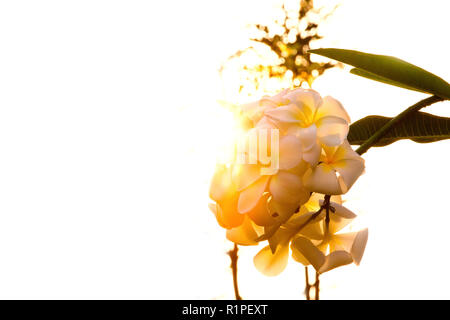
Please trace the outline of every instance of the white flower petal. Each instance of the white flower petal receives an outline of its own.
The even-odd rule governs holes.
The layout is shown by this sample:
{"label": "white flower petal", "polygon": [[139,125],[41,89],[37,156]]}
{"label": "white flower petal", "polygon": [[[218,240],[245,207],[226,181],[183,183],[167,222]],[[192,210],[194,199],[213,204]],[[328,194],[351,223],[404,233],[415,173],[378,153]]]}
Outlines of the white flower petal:
{"label": "white flower petal", "polygon": [[296,261],[304,265],[305,266],[307,266],[311,264],[307,259],[308,258],[304,257],[302,253],[298,250],[293,247],[293,241],[291,244],[292,258]]}
{"label": "white flower petal", "polygon": [[268,238],[268,242],[270,247],[272,251],[272,253],[275,253],[279,245],[285,245],[291,240],[292,236],[293,236],[291,231],[285,228],[281,227],[277,229],[277,230],[272,236]]}
{"label": "white flower petal", "polygon": [[330,250],[331,252],[336,251],[343,251],[350,252],[351,249],[354,242],[354,240],[357,234],[356,232],[351,232],[349,233],[345,233],[337,234],[332,236],[332,239],[329,244],[330,244]]}
{"label": "white flower petal", "polygon": [[285,171],[287,171],[294,174],[299,176],[302,177],[306,171],[310,166],[306,161],[301,161],[298,165],[288,170]]}
{"label": "white flower petal", "polygon": [[322,99],[319,93],[318,94],[315,90],[299,88],[286,93],[285,97],[292,103],[294,103],[300,106],[304,106],[310,109],[312,113],[315,113],[322,103]]}
{"label": "white flower petal", "polygon": [[326,116],[334,116],[339,117],[343,119],[348,123],[352,122],[351,121],[350,118],[348,114],[342,105],[339,101],[329,96],[327,96],[323,98],[322,103],[317,113],[317,119],[322,118]]}
{"label": "white flower petal", "polygon": [[275,201],[282,203],[293,204],[302,204],[306,202],[309,198],[309,191],[305,189],[302,182],[301,177],[289,172],[285,171],[280,171],[275,175],[273,176],[270,182],[269,189]]}
{"label": "white flower petal", "polygon": [[298,137],[302,143],[302,147],[303,151],[307,151],[312,148],[313,148],[316,143],[317,145],[317,127],[313,124],[305,128],[294,126],[289,128],[286,133],[288,135],[292,135]]}
{"label": "white flower petal", "polygon": [[336,161],[345,159],[347,160],[354,159],[365,162],[364,161],[364,159],[357,153],[353,150],[347,139],[345,139],[341,145],[333,151],[333,157]]}
{"label": "white flower petal", "polygon": [[287,93],[291,90],[287,89],[285,89],[283,90],[277,94],[271,97],[269,96],[264,96],[261,100],[261,104],[263,105],[278,106],[289,103],[289,100],[285,98],[286,93]]}
{"label": "white flower petal", "polygon": [[323,273],[331,270],[338,267],[352,263],[353,261],[351,254],[345,251],[334,251],[329,254],[325,259],[325,261],[318,271],[319,273]]}
{"label": "white flower petal", "polygon": [[316,166],[319,161],[321,152],[321,149],[318,143],[315,143],[312,148],[307,151],[304,151],[303,154],[303,159],[311,165],[314,166]]}
{"label": "white flower petal", "polygon": [[313,124],[308,127],[304,128],[293,126],[287,131],[287,135],[293,135],[299,138],[301,142],[301,146],[303,154],[303,159],[312,165],[316,165],[319,159],[321,150],[319,142],[317,136],[317,127]]}
{"label": "white flower petal", "polygon": [[269,201],[269,206],[270,214],[274,219],[278,223],[283,223],[287,221],[297,210],[299,206],[297,203],[291,204],[277,202],[272,196]]}
{"label": "white flower petal", "polygon": [[279,246],[275,253],[272,252],[269,246],[264,247],[253,259],[255,267],[263,274],[267,276],[275,276],[281,273],[286,267],[288,262],[289,248],[288,244],[284,244],[286,245]]}
{"label": "white flower petal", "polygon": [[237,244],[242,245],[258,245],[258,241],[255,240],[258,238],[258,234],[255,229],[253,224],[249,218],[245,216],[243,223],[238,227],[226,230],[226,238],[231,241]]}
{"label": "white flower petal", "polygon": [[233,166],[232,173],[232,179],[235,185],[237,190],[240,191],[246,188],[259,179],[261,176],[260,169],[262,168],[258,165],[254,164],[246,164],[238,165],[238,164]]}
{"label": "white flower petal", "polygon": [[[305,226],[304,225],[311,217],[315,212],[308,212],[306,213],[297,213],[292,216],[283,226],[284,228],[292,233],[298,233],[310,239],[315,240],[322,240],[324,234],[322,226],[323,225],[322,221],[326,215],[321,214],[311,221]],[[302,225],[304,226],[299,233],[298,230]]]}
{"label": "white flower petal", "polygon": [[284,136],[280,139],[279,148],[279,154],[277,155],[271,154],[271,156],[279,156],[279,169],[288,170],[293,168],[300,164],[302,157],[302,144],[299,138],[293,136]]}
{"label": "white flower petal", "polygon": [[211,199],[216,201],[220,201],[225,198],[231,193],[234,192],[233,187],[231,176],[231,169],[224,166],[219,166],[217,167],[211,182],[209,194]]}
{"label": "white flower petal", "polygon": [[353,244],[351,250],[351,254],[356,265],[359,265],[365,250],[366,245],[368,238],[368,230],[366,227],[366,229],[359,231],[356,236]]}
{"label": "white flower petal", "polygon": [[312,192],[316,192],[324,194],[333,195],[338,195],[343,193],[336,176],[336,172],[334,170],[331,166],[324,163],[320,163],[317,167],[308,169],[303,177],[305,187]]}
{"label": "white flower petal", "polygon": [[255,124],[255,128],[260,129],[275,129],[279,128],[275,125],[274,121],[269,118],[265,116],[264,116]]}
{"label": "white flower petal", "polygon": [[271,119],[275,120],[277,122],[287,123],[291,124],[295,124],[299,122],[301,116],[300,111],[295,105],[291,104],[290,105],[278,107],[278,108],[267,110],[264,114]]}
{"label": "white flower petal", "polygon": [[261,197],[255,207],[246,213],[246,214],[256,225],[261,226],[267,226],[271,225],[276,224],[278,220],[272,216],[272,214],[269,208],[269,202],[270,194],[266,191]]}
{"label": "white flower petal", "polygon": [[296,237],[292,242],[291,246],[293,254],[294,259],[298,259],[300,263],[303,257],[318,271],[324,263],[325,257],[323,253],[308,239],[304,237]]}
{"label": "white flower petal", "polygon": [[349,128],[348,123],[343,119],[338,117],[330,116],[325,117],[321,118],[316,122],[317,129],[317,134],[320,141],[324,144],[328,146],[337,146],[343,143],[347,136]]}
{"label": "white flower petal", "polygon": [[237,212],[237,196],[230,199],[221,203],[222,204],[217,204],[215,210],[212,210],[216,217],[216,219],[220,226],[224,228],[229,229],[240,226],[242,223],[245,216]]}
{"label": "white flower petal", "polygon": [[[299,233],[304,236],[312,240],[322,240],[324,236],[324,234],[323,223],[319,222],[315,222],[317,223],[310,223],[303,228]],[[321,214],[318,218],[322,218],[322,220],[325,216]]]}
{"label": "white flower petal", "polygon": [[248,118],[255,123],[262,117],[264,110],[263,106],[262,108],[259,101],[255,101],[255,102],[248,103],[240,106],[241,111],[243,116],[247,117]]}
{"label": "white flower petal", "polygon": [[355,160],[354,158],[349,160],[341,160],[333,163],[333,168],[338,172],[338,176],[341,180],[345,187],[345,193],[349,190],[364,171],[365,168],[364,161]]}
{"label": "white flower petal", "polygon": [[352,219],[356,218],[357,215],[350,210],[346,208],[340,204],[334,202],[330,202],[331,205],[334,209],[334,215],[347,219]]}
{"label": "white flower petal", "polygon": [[261,178],[245,189],[241,191],[238,202],[238,212],[242,214],[246,213],[253,209],[257,205],[259,201],[266,189],[270,176],[262,176]]}

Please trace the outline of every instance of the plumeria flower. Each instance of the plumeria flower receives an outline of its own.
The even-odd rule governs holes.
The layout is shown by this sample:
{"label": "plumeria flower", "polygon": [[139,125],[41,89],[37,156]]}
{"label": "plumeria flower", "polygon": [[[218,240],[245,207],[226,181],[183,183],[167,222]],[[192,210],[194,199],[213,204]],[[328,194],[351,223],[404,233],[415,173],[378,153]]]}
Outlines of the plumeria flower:
{"label": "plumeria flower", "polygon": [[[302,177],[308,168],[308,164],[303,160],[301,143],[296,137],[290,136],[279,136],[278,162],[278,166],[272,167],[270,163],[261,159],[259,149],[255,151],[259,155],[253,155],[253,158],[257,160],[255,164],[238,164],[233,167],[233,172],[232,176],[238,192],[240,193],[238,201],[238,212],[242,214],[247,214],[253,210],[259,204],[261,199],[266,197],[270,204],[269,209],[272,210],[272,215],[280,216],[280,219],[287,219],[298,207],[309,199],[310,192],[303,185]],[[268,121],[253,130],[271,130],[278,129]],[[256,217],[251,217],[258,225],[268,225],[266,223]],[[266,154],[273,153],[273,150],[266,152]],[[246,158],[252,157],[249,153]],[[257,139],[262,139],[260,135]],[[270,143],[264,145],[268,147]],[[268,133],[265,137],[269,137]]]}
{"label": "plumeria flower", "polygon": [[[301,206],[297,213],[291,216],[287,222],[277,228],[266,231],[269,244],[260,251],[254,258],[255,267],[263,274],[269,276],[276,276],[284,270],[288,262],[289,254],[289,246],[294,237],[301,235],[313,239],[319,240],[323,239],[323,230],[320,223],[324,218],[323,213],[300,230],[298,231],[299,227],[305,224],[321,206],[319,199],[325,195],[313,194],[305,204]],[[341,196],[334,196],[330,198],[336,202],[341,203]]]}
{"label": "plumeria flower", "polygon": [[[307,141],[315,142],[316,139],[310,140],[310,136],[317,138],[319,144],[330,146],[337,146],[341,144],[348,134],[350,119],[346,111],[338,101],[329,96],[323,98],[314,90],[298,88],[294,90],[283,92],[282,96],[275,99],[278,107],[268,109],[264,111],[265,115],[273,120],[281,127],[298,136],[302,139],[306,136],[308,137]],[[304,129],[310,129],[305,131]]]}
{"label": "plumeria flower", "polygon": [[[272,141],[268,141],[264,144],[260,143],[262,139],[272,139],[271,130],[279,130],[271,121],[265,118],[260,120],[258,127],[249,131],[246,137],[251,137],[255,130],[266,130],[266,136],[255,135],[257,148],[248,150],[243,161],[235,163],[229,167],[223,166],[219,167],[212,180],[210,191],[210,196],[216,203],[210,206],[220,225],[228,229],[240,226],[244,220],[243,215],[248,215],[256,224],[264,226],[271,225],[287,219],[299,206],[307,201],[310,193],[303,186],[302,177],[308,167],[307,163],[302,158],[301,144],[298,139],[292,136],[276,136],[278,149],[275,155],[272,149]],[[261,148],[265,149],[265,154],[272,156],[267,159],[261,159]],[[276,155],[277,165],[273,167],[271,162]],[[252,158],[256,159],[254,164],[248,164]]]}
{"label": "plumeria flower", "polygon": [[[214,214],[220,226],[227,229],[233,229],[243,225],[247,216],[257,225],[262,226],[274,225],[285,217],[293,213],[300,204],[294,203],[288,204],[278,203],[275,199],[269,192],[265,191],[259,196],[249,209],[244,212],[239,210],[239,204],[242,194],[233,180],[232,175],[239,181],[238,174],[232,165],[229,167],[222,165],[217,168],[211,183],[210,190],[210,198],[216,202],[208,205]],[[277,177],[274,181],[274,185],[278,184],[280,179],[289,185],[285,187],[289,189],[291,180],[283,178],[283,174],[281,174],[281,178]],[[245,198],[252,196],[251,192],[255,186],[249,186],[247,192],[244,193],[244,200],[254,200]],[[302,197],[306,198],[310,193],[303,194],[301,190],[296,189]],[[288,196],[283,194],[284,198]]]}
{"label": "plumeria flower", "polygon": [[354,219],[356,215],[344,207],[331,201],[330,206],[330,219],[328,223],[323,217],[319,224],[322,229],[323,235],[321,239],[313,238],[309,238],[301,235],[295,238],[291,243],[292,255],[295,260],[305,265],[311,264],[319,273],[323,273],[338,267],[352,263],[359,265],[364,252],[368,237],[368,228],[358,232],[344,233],[338,233]]}
{"label": "plumeria flower", "polygon": [[317,166],[309,168],[303,177],[304,181],[306,187],[313,192],[317,192],[332,195],[337,195],[346,193],[351,187],[357,179],[364,171],[364,159],[352,149],[347,140],[345,140],[343,144],[337,147],[331,147],[323,146],[322,153]]}

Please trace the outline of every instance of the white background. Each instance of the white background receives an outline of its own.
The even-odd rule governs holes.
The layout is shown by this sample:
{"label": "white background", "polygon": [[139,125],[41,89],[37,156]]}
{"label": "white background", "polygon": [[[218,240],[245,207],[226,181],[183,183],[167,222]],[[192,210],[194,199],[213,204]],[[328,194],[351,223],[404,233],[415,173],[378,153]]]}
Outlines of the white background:
{"label": "white background", "polygon": [[[247,44],[246,24],[270,18],[278,1],[18,1],[0,1],[0,298],[76,298],[90,299],[233,298],[229,260],[225,252],[231,245],[207,208],[209,180],[214,169],[219,140],[227,136],[231,126],[230,115],[215,102],[223,98],[217,70],[226,57]],[[346,197],[348,207],[360,215],[360,225],[369,227],[369,241],[361,267],[345,267],[322,276],[322,298],[449,298],[448,226],[450,222],[448,203],[448,172],[449,141],[420,145],[405,141],[380,149],[371,149],[366,156],[366,172]],[[318,45],[346,48],[398,56],[450,80],[448,1],[344,1],[321,29],[325,39]],[[426,96],[361,79],[337,68],[328,72],[314,84],[322,95],[330,94],[342,102],[354,121],[371,113],[392,116]],[[238,272],[243,298],[303,299],[303,267],[292,261],[285,272],[276,278],[265,278],[252,266],[252,257],[260,248],[243,248]],[[450,116],[450,103],[444,102],[429,108],[429,112]]]}

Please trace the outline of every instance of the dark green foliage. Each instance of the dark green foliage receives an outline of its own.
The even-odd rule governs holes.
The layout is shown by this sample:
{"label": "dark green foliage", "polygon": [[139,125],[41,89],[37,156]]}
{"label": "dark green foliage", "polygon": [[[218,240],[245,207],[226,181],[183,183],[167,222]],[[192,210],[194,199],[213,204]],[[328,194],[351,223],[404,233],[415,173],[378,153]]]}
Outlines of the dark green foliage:
{"label": "dark green foliage", "polygon": [[[441,117],[422,112],[416,112],[406,117],[403,121],[398,123],[387,132],[374,146],[385,146],[401,139],[409,139],[419,143],[426,143],[433,142],[450,138],[450,118]],[[348,141],[353,145],[360,145],[366,141],[377,131],[394,118],[379,116],[369,116],[355,122],[350,126],[350,130],[348,136]]]}
{"label": "dark green foliage", "polygon": [[408,89],[419,91],[436,95],[444,99],[450,99],[450,85],[443,79],[421,68],[400,59],[390,56],[370,54],[357,51],[331,48],[323,49],[310,50],[310,52],[324,56],[356,67],[352,73],[374,80],[401,87]]}

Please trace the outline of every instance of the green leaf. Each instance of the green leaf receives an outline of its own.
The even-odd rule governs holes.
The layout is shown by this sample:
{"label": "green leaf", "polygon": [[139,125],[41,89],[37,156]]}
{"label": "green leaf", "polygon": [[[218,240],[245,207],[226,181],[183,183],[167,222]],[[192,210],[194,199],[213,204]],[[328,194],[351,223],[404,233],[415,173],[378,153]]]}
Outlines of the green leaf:
{"label": "green leaf", "polygon": [[[399,123],[385,134],[374,146],[377,147],[385,146],[401,139],[409,139],[421,143],[433,142],[446,139],[450,139],[450,118],[439,117],[425,112],[415,112]],[[347,138],[351,145],[359,145],[363,143],[372,136],[372,135],[393,118],[378,116],[368,116],[353,123],[350,128]]]}
{"label": "green leaf", "polygon": [[355,68],[352,73],[374,80],[409,89],[423,92],[433,94],[445,99],[450,99],[450,84],[441,78],[423,69],[400,59],[390,56],[370,54],[357,51],[341,49],[328,48],[324,49],[309,50],[310,53],[314,53],[354,66]]}
{"label": "green leaf", "polygon": [[[388,131],[374,146],[385,146],[401,139],[409,139],[419,143],[426,143],[438,141],[446,139],[450,139],[450,118],[441,117],[422,112],[415,112],[407,117],[402,121]],[[393,118],[378,116],[369,116],[355,122],[351,125],[347,139],[353,145],[360,145],[368,139],[378,130]]]}
{"label": "green leaf", "polygon": [[401,83],[397,82],[391,80],[366,71],[361,69],[355,68],[354,68],[350,70],[350,73],[376,81],[395,86],[400,87],[406,89],[427,93],[423,91],[416,88],[411,87]]}

